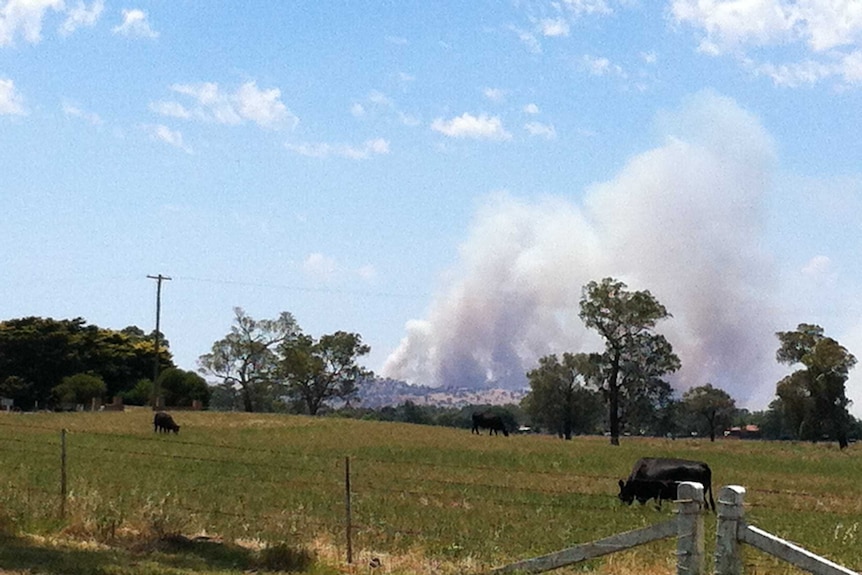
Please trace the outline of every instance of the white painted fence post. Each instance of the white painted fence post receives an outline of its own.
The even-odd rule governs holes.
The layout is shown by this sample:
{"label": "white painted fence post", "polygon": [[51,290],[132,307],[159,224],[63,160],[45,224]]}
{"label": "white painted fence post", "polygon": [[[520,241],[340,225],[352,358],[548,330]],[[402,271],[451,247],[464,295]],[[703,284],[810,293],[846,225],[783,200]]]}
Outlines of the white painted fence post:
{"label": "white painted fence post", "polygon": [[703,487],[700,483],[692,482],[681,482],[678,487],[677,498],[678,512],[679,516],[677,520],[677,575],[704,575],[704,542],[702,509],[704,500]]}
{"label": "white painted fence post", "polygon": [[743,486],[723,486],[718,495],[715,564],[715,575],[742,575],[742,547],[738,536],[740,525],[743,525],[744,513],[743,501],[746,490]]}

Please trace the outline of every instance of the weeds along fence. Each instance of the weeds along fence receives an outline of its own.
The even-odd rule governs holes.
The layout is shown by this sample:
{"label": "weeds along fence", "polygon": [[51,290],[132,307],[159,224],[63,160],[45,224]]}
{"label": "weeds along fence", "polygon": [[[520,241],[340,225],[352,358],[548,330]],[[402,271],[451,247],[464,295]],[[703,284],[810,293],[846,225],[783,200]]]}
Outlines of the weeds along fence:
{"label": "weeds along fence", "polygon": [[[257,539],[269,542],[308,542],[322,538],[336,546],[347,561],[358,560],[363,552],[398,553],[420,547],[430,555],[454,559],[474,557],[489,565],[500,564],[500,558],[532,556],[620,532],[664,518],[649,508],[622,508],[615,496],[616,476],[570,473],[509,463],[449,460],[437,445],[413,449],[375,447],[349,454],[337,447],[265,446],[234,433],[228,445],[215,432],[204,441],[175,436],[88,431],[61,432],[54,428],[0,424],[0,531],[64,530],[106,540],[134,533],[161,535],[173,533],[218,535],[226,539]],[[819,509],[814,494],[776,490],[748,490],[756,496],[746,505],[752,515],[785,527],[793,513],[804,512],[823,539],[814,548],[861,566],[862,556],[856,536],[860,514],[859,496],[850,492],[836,505],[842,512]],[[671,543],[661,541],[649,553],[676,554]]]}

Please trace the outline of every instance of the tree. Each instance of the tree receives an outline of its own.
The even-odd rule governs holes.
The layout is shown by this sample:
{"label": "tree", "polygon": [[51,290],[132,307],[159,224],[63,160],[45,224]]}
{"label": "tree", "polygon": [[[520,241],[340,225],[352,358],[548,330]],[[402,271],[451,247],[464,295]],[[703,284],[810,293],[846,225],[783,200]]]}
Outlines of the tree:
{"label": "tree", "polygon": [[158,379],[158,387],[164,396],[166,406],[181,407],[190,407],[196,400],[201,402],[203,406],[207,406],[210,395],[210,390],[203,377],[192,371],[187,371],[176,368],[171,368],[161,373]]}
{"label": "tree", "polygon": [[97,375],[81,373],[70,376],[64,377],[61,383],[53,388],[52,393],[57,402],[61,404],[88,404],[94,399],[103,397],[107,390],[105,382]]}
{"label": "tree", "polygon": [[716,431],[725,429],[731,425],[736,409],[735,400],[726,392],[707,383],[706,385],[691,388],[682,395],[682,403],[686,412],[693,415],[704,425],[700,426],[707,431],[711,442],[714,442]]}
{"label": "tree", "polygon": [[816,441],[822,438],[836,439],[842,449],[849,445],[848,435],[853,419],[848,410],[850,401],[846,396],[845,384],[851,370],[856,364],[856,358],[835,340],[825,336],[823,328],[812,324],[798,324],[796,331],[776,332],[780,343],[776,356],[777,362],[793,365],[800,363],[805,367],[784,378],[777,384],[777,393],[784,403],[789,419],[798,426],[797,433],[800,438]]}
{"label": "tree", "polygon": [[589,354],[578,354],[564,353],[561,362],[555,354],[540,358],[538,367],[527,373],[531,390],[523,400],[524,409],[534,423],[568,440],[572,438],[573,433],[583,433],[593,431],[601,419],[600,411],[602,400],[600,395],[593,387],[593,382],[598,373],[596,365]]}
{"label": "tree", "polygon": [[611,278],[605,278],[599,283],[591,281],[583,288],[579,314],[587,327],[595,329],[605,341],[605,351],[601,356],[603,387],[608,405],[608,417],[612,445],[619,445],[621,389],[630,389],[636,382],[648,387],[664,374],[677,370],[679,366],[679,360],[673,353],[671,345],[663,337],[652,332],[657,322],[670,316],[665,307],[648,291],[628,291],[625,283]]}
{"label": "tree", "polygon": [[124,404],[142,406],[146,405],[152,400],[153,390],[152,380],[147,378],[141,378],[132,389],[123,393],[122,397]]}
{"label": "tree", "polygon": [[281,390],[278,379],[279,347],[299,339],[301,331],[293,316],[288,312],[283,312],[275,320],[255,320],[237,306],[234,310],[235,321],[229,334],[214,343],[211,352],[199,357],[200,372],[205,375],[211,375],[220,379],[224,387],[239,389],[244,411],[248,412],[259,411],[271,405],[276,400]]}
{"label": "tree", "polygon": [[356,363],[358,358],[370,353],[370,347],[362,343],[360,334],[338,331],[332,334],[322,336],[317,342],[310,336],[304,334],[292,339],[284,341],[279,347],[281,358],[279,366],[279,376],[284,381],[288,397],[302,402],[308,415],[316,415],[327,400],[338,398],[348,403],[357,393],[357,384],[364,379],[373,376],[371,372]]}
{"label": "tree", "polygon": [[674,411],[675,405],[674,392],[669,383],[661,378],[666,374],[679,370],[680,360],[673,352],[671,345],[663,335],[651,333],[641,333],[632,337],[620,369],[618,390],[620,395],[619,404],[619,413],[620,427],[636,434],[664,435],[674,430]]}
{"label": "tree", "polygon": [[[50,403],[53,389],[61,383],[63,378],[81,373],[91,373],[102,378],[106,386],[106,396],[119,395],[133,388],[142,377],[152,377],[155,348],[138,327],[128,327],[119,332],[87,324],[82,318],[55,320],[51,318],[28,317],[0,322],[0,383],[10,381],[7,387],[14,388],[16,405],[28,410],[40,403],[44,405]],[[159,352],[160,366],[167,368],[174,366],[167,344]]]}

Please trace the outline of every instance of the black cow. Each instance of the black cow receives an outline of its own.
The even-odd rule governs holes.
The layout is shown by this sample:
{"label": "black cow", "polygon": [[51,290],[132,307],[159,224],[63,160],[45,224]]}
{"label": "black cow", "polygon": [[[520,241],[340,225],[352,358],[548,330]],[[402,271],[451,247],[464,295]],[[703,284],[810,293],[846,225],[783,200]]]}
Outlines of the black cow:
{"label": "black cow", "polygon": [[676,500],[679,482],[675,481],[646,480],[642,479],[631,479],[624,483],[623,480],[619,480],[620,490],[621,490],[620,499],[630,504],[633,500],[627,498],[631,497],[636,500],[642,505],[651,499],[656,500],[656,507],[660,510],[663,500]]}
{"label": "black cow", "polygon": [[708,501],[708,506],[714,511],[715,507],[711,485],[711,470],[707,464],[703,462],[671,458],[641,458],[635,464],[626,482],[619,481],[620,490],[619,497],[621,501],[631,504],[635,498],[642,502],[654,497],[647,492],[654,492],[657,487],[643,484],[642,482],[679,482],[686,481],[697,482],[703,485]]}
{"label": "black cow", "polygon": [[501,416],[490,413],[477,412],[472,414],[472,433],[480,434],[480,428],[485,428],[489,430],[489,435],[494,434],[498,434],[498,432],[502,432],[507,437],[509,434]]}
{"label": "black cow", "polygon": [[163,412],[157,412],[154,416],[154,432],[161,432],[168,433],[172,431],[173,433],[178,434],[180,429],[180,425],[177,425],[170,414]]}

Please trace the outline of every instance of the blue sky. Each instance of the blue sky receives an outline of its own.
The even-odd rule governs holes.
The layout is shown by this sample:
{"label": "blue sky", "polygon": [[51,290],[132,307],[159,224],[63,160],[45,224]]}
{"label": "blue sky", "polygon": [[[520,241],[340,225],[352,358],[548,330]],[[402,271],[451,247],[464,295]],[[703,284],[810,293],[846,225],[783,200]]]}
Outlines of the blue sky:
{"label": "blue sky", "polygon": [[[414,383],[474,385],[490,380],[516,386],[541,354],[596,350],[601,343],[576,318],[581,285],[609,275],[653,292],[674,316],[660,326],[684,361],[675,386],[717,384],[750,408],[765,408],[787,367],[775,365],[776,331],[816,322],[853,352],[862,356],[862,278],[858,263],[862,239],[862,4],[857,0],[670,0],[663,2],[594,0],[467,2],[252,2],[242,6],[188,1],[116,3],[111,0],[0,0],[0,317],[81,317],[104,328],[155,327],[155,282],[146,276],[164,274],[161,324],[179,366],[189,370],[230,327],[235,306],[260,319],[290,311],[310,335],[356,330],[372,348],[367,367]],[[855,374],[847,388],[862,415],[862,376]]]}

